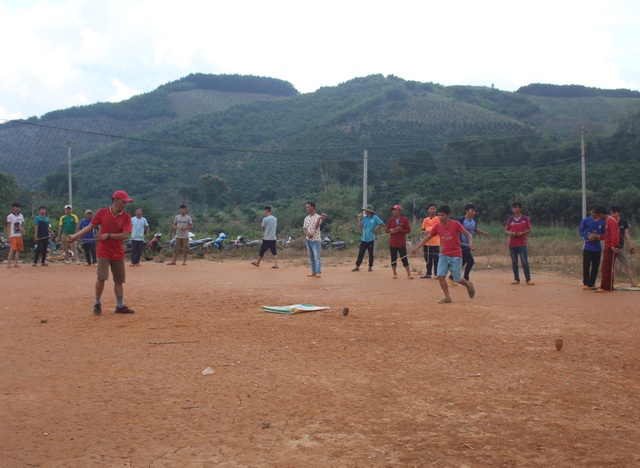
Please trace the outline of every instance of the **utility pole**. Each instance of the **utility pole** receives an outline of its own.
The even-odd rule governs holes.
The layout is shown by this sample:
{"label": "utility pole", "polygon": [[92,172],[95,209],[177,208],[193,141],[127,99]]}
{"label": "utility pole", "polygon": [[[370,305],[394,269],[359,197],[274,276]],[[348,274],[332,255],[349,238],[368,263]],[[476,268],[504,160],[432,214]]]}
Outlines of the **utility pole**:
{"label": "utility pole", "polygon": [[362,208],[366,207],[368,203],[368,152],[365,148],[364,152],[363,171],[363,201]]}
{"label": "utility pole", "polygon": [[582,186],[582,213],[581,218],[585,216],[587,212],[586,201],[586,170],[585,147],[585,141],[584,134],[585,128],[583,125],[581,128],[581,164]]}
{"label": "utility pole", "polygon": [[71,145],[72,141],[68,140],[70,141],[67,141],[68,153],[68,204],[72,206],[72,180],[71,159]]}

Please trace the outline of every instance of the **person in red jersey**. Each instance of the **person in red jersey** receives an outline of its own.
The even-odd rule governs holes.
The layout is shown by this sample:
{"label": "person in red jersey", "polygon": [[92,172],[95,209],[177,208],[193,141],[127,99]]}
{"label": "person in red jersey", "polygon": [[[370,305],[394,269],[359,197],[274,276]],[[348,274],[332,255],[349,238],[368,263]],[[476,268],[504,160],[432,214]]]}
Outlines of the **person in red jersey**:
{"label": "person in red jersey", "polygon": [[133,201],[124,190],[118,190],[112,194],[112,203],[109,207],[98,210],[95,214],[90,224],[76,233],[69,236],[70,241],[80,238],[86,233],[100,226],[97,250],[97,278],[95,286],[95,300],[93,314],[100,315],[102,311],[101,306],[101,298],[110,269],[113,277],[116,300],[116,306],[115,313],[130,314],[135,312],[124,304],[125,263],[124,259],[125,255],[123,245],[124,240],[128,239],[132,230],[131,216],[125,210],[127,203]]}

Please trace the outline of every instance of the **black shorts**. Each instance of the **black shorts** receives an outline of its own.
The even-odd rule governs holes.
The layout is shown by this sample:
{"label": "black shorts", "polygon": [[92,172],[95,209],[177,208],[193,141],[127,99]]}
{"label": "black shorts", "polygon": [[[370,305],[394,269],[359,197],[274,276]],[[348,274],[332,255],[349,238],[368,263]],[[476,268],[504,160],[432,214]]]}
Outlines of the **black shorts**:
{"label": "black shorts", "polygon": [[260,249],[259,255],[261,258],[265,254],[267,250],[271,251],[272,255],[276,256],[277,255],[276,244],[276,240],[263,240],[261,244]]}

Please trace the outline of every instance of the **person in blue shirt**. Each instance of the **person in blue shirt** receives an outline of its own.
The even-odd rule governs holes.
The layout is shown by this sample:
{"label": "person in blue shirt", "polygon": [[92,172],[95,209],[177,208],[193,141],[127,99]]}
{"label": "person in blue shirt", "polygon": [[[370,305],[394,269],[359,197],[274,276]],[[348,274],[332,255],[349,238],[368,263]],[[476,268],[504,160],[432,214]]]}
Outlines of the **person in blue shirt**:
{"label": "person in blue shirt", "polygon": [[601,238],[604,238],[606,222],[600,219],[596,212],[597,205],[590,205],[590,216],[585,217],[581,222],[579,229],[579,233],[583,239],[583,290],[596,289],[595,285],[598,273],[601,257],[602,248],[601,243]]}
{"label": "person in blue shirt", "polygon": [[47,215],[47,208],[44,206],[40,206],[38,210],[39,214],[34,219],[34,224],[35,228],[34,235],[34,239],[36,243],[36,248],[34,256],[34,260],[32,266],[37,266],[39,258],[41,261],[41,266],[48,266],[46,259],[49,242],[53,233],[50,226],[50,221]]}
{"label": "person in blue shirt", "polygon": [[369,266],[368,271],[371,271],[374,263],[374,247],[376,238],[375,233],[378,230],[383,228],[385,224],[376,214],[372,205],[368,205],[363,208],[364,216],[363,213],[358,214],[358,218],[359,226],[362,232],[361,240],[359,246],[359,251],[355,267],[352,271],[357,272],[363,261],[365,253],[369,252]]}
{"label": "person in blue shirt", "polygon": [[[459,221],[463,226],[473,237],[476,233],[488,237],[489,233],[478,228],[478,225],[476,217],[476,206],[470,203],[465,206],[465,216],[459,219]],[[469,245],[470,245],[469,239],[463,234],[460,235],[461,241],[463,262],[462,264],[465,268],[463,278],[468,281],[469,281],[470,272],[475,262]]]}
{"label": "person in blue shirt", "polygon": [[[86,262],[84,266],[90,266],[92,265],[97,266],[96,248],[96,230],[92,230],[84,234],[80,240],[85,256]],[[88,226],[93,220],[93,212],[89,209],[85,209],[85,218],[79,223],[79,229],[82,229]]]}

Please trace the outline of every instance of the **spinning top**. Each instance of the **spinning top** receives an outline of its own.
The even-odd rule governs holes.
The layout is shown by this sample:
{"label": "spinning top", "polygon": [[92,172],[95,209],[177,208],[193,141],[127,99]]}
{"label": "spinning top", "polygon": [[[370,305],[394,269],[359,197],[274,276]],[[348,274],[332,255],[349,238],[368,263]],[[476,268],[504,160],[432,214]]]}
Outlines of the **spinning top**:
{"label": "spinning top", "polygon": [[563,345],[563,339],[556,339],[555,342],[555,346],[558,352],[559,351],[562,349]]}
{"label": "spinning top", "polygon": [[349,312],[349,308],[345,308],[347,307],[343,308],[343,316],[347,316]]}

